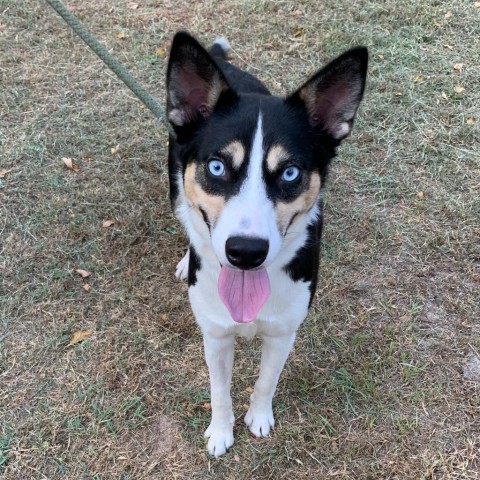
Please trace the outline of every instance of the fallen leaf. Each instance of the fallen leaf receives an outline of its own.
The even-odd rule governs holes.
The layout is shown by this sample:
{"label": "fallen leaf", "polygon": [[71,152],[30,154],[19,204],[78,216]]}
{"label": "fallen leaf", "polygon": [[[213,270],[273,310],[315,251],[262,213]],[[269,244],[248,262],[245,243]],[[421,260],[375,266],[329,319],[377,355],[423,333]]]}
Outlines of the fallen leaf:
{"label": "fallen leaf", "polygon": [[298,28],[294,33],[294,37],[299,37],[304,35],[304,28]]}
{"label": "fallen leaf", "polygon": [[10,169],[6,169],[0,170],[0,178],[3,178],[4,177],[14,169],[12,168]]}
{"label": "fallen leaf", "polygon": [[461,86],[456,86],[454,89],[456,93],[460,93],[459,94],[464,92],[465,90],[465,88]]}
{"label": "fallen leaf", "polygon": [[237,455],[236,455],[233,457],[236,462],[239,462],[240,461],[240,457]]}
{"label": "fallen leaf", "polygon": [[116,34],[116,37],[120,39],[124,39],[127,38],[126,34],[124,32],[120,32]]}
{"label": "fallen leaf", "polygon": [[474,125],[475,121],[473,117],[468,117],[466,123],[469,125]]}
{"label": "fallen leaf", "polygon": [[120,148],[120,145],[118,145],[116,146],[111,148],[111,154],[115,154],[119,152]]}
{"label": "fallen leaf", "polygon": [[67,167],[71,170],[75,172],[78,172],[80,169],[73,161],[71,158],[67,157],[62,157],[62,160]]}
{"label": "fallen leaf", "polygon": [[80,331],[73,333],[72,338],[71,336],[70,343],[66,346],[72,346],[79,343],[83,341],[92,335],[92,331],[86,330],[88,331]]}
{"label": "fallen leaf", "polygon": [[464,66],[464,64],[462,63],[455,63],[453,67],[454,69],[458,71],[462,71],[462,70]]}
{"label": "fallen leaf", "polygon": [[254,389],[252,387],[248,387],[244,390],[248,393],[253,393]]}
{"label": "fallen leaf", "polygon": [[76,269],[75,272],[79,274],[82,278],[88,278],[91,274],[92,273],[82,269]]}
{"label": "fallen leaf", "polygon": [[444,16],[445,19],[447,19],[451,17],[452,17],[453,13],[450,11],[448,11]]}
{"label": "fallen leaf", "polygon": [[163,48],[157,48],[156,50],[156,54],[159,56],[164,57],[166,54],[166,50]]}
{"label": "fallen leaf", "polygon": [[421,191],[417,193],[417,198],[421,200],[423,200],[425,196],[424,192],[422,191]]}
{"label": "fallen leaf", "polygon": [[422,76],[422,75],[418,75],[414,78],[414,82],[416,83],[420,83],[425,81],[425,77]]}
{"label": "fallen leaf", "polygon": [[109,220],[105,220],[104,222],[103,220],[102,226],[103,228],[107,228],[114,224],[114,221]]}
{"label": "fallen leaf", "polygon": [[139,5],[138,3],[131,2],[130,1],[127,5],[128,8],[133,10],[138,9]]}
{"label": "fallen leaf", "polygon": [[83,285],[83,289],[87,292],[91,291],[92,287],[90,284],[87,283]]}
{"label": "fallen leaf", "polygon": [[211,403],[204,403],[203,406],[204,410],[210,411],[211,409]]}
{"label": "fallen leaf", "polygon": [[433,22],[434,25],[439,28],[441,28],[444,26],[436,19],[434,19]]}

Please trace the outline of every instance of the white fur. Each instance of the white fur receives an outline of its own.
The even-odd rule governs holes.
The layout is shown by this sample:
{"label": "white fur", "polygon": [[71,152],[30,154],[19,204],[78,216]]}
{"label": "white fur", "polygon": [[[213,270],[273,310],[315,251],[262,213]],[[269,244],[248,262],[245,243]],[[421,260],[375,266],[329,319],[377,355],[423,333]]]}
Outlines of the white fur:
{"label": "white fur", "polygon": [[[284,268],[307,239],[307,227],[319,214],[318,207],[313,207],[310,212],[297,220],[283,239],[277,229],[274,206],[267,196],[262,176],[262,164],[264,160],[262,118],[259,114],[250,157],[247,177],[238,195],[228,201],[211,234],[200,216],[189,206],[184,194],[183,181],[179,176],[178,183],[180,201],[177,212],[200,259],[200,268],[196,273],[197,282],[189,288],[189,296],[194,314],[203,334],[206,361],[209,369],[211,390],[212,420],[204,435],[208,438],[208,452],[217,457],[225,453],[234,442],[233,431],[234,416],[230,394],[233,360],[234,338],[237,334],[250,338],[258,334],[263,340],[260,373],[251,397],[250,407],[244,421],[255,436],[267,436],[274,425],[272,401],[280,374],[294,342],[296,330],[307,315],[310,294],[308,282],[294,281],[284,272]],[[219,295],[217,286],[221,264],[228,265],[225,255],[225,242],[231,235],[245,235],[268,239],[270,248],[265,262],[271,286],[271,293],[254,322],[243,324],[234,322]],[[177,266],[177,276],[185,273],[186,255]]]}

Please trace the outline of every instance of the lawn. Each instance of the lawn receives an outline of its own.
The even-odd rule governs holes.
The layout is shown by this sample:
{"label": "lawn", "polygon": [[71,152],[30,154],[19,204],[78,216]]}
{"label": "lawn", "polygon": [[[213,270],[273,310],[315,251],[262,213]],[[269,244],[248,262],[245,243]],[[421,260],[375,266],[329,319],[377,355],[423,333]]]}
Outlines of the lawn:
{"label": "lawn", "polygon": [[[5,479],[330,479],[480,479],[480,2],[469,0],[439,1],[435,0],[239,1],[67,0],[67,5],[163,104],[169,44],[175,31],[186,28],[207,44],[222,35],[232,43],[232,61],[258,76],[278,95],[292,90],[325,62],[353,45],[368,45],[371,53],[368,87],[351,138],[343,144],[331,171],[326,197],[325,229],[318,291],[280,381],[274,404],[277,425],[268,439],[254,439],[243,424],[247,401],[258,371],[259,343],[238,340],[232,392],[236,417],[235,446],[220,460],[208,457],[203,436],[210,414],[208,377],[202,354],[202,341],[187,300],[187,285],[174,279],[175,267],[186,249],[186,238],[168,203],[166,129],[94,55],[46,3],[40,0],[0,0],[0,478]],[[75,167],[68,169],[62,158],[71,158]]]}

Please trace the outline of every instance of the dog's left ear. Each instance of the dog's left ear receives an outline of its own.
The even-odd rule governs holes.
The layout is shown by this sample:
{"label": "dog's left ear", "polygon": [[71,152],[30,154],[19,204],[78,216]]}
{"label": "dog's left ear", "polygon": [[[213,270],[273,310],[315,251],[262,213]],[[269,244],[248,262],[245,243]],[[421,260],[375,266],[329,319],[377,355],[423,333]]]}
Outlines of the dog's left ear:
{"label": "dog's left ear", "polygon": [[174,127],[182,127],[192,125],[211,114],[221,95],[231,90],[224,76],[210,55],[192,36],[185,32],[178,32],[173,39],[167,73],[167,117]]}
{"label": "dog's left ear", "polygon": [[368,63],[368,50],[364,47],[356,47],[346,52],[323,68],[294,93],[287,98],[287,102],[298,107],[306,108],[310,123],[314,129],[322,131],[339,143],[351,132],[355,115],[364,92]]}

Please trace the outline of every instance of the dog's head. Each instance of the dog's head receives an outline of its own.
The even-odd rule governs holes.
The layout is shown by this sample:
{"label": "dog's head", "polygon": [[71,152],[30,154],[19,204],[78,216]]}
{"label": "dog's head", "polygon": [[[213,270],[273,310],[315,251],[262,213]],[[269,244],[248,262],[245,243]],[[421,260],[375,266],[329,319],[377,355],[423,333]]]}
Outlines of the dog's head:
{"label": "dog's head", "polygon": [[364,89],[368,58],[367,49],[360,47],[347,51],[318,72],[294,93],[285,98],[243,92],[242,77],[228,80],[210,54],[188,34],[178,33],[173,40],[167,76],[167,114],[176,135],[172,140],[170,166],[174,189],[179,192],[177,208],[191,238],[211,247],[221,265],[247,270],[270,265],[284,254],[286,246],[305,233],[308,225],[316,220],[319,213],[319,198],[329,162],[335,156],[335,149],[350,132]]}

